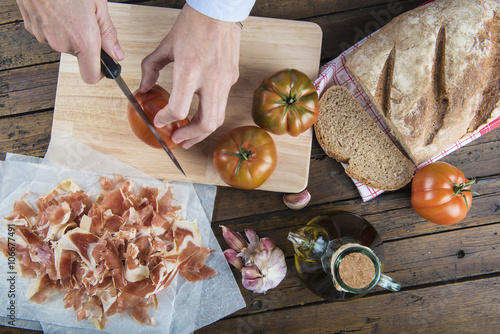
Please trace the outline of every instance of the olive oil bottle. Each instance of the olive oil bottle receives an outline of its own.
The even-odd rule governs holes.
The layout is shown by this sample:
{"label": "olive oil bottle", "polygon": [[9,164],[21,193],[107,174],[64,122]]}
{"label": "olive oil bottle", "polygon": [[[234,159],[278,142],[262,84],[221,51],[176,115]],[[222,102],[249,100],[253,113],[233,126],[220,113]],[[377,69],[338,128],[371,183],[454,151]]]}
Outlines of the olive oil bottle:
{"label": "olive oil bottle", "polygon": [[294,232],[290,232],[288,238],[294,245],[295,253],[295,266],[303,283],[312,291],[321,297],[330,300],[348,300],[361,296],[361,293],[351,293],[335,287],[331,269],[332,254],[344,245],[353,244],[364,246],[372,250],[383,264],[384,256],[381,238],[373,226],[363,218],[350,212],[340,211],[334,211],[314,218],[304,226]]}

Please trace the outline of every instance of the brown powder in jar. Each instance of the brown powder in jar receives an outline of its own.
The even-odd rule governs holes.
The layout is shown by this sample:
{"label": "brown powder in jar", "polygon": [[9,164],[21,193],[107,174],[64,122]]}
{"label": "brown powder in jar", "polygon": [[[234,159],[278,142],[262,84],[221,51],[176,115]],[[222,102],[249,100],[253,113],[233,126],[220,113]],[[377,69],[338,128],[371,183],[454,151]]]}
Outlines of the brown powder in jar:
{"label": "brown powder in jar", "polygon": [[340,263],[339,268],[339,273],[340,277],[345,284],[350,287],[357,289],[361,289],[369,285],[373,279],[375,275],[375,268],[373,263],[371,259],[367,256],[359,252],[355,252],[347,254]]}

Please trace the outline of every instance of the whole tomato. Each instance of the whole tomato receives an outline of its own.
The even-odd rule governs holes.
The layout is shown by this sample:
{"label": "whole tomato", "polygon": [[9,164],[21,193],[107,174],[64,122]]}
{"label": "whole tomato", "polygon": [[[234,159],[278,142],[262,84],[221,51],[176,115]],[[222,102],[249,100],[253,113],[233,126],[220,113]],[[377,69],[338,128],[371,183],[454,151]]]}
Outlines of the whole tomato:
{"label": "whole tomato", "polygon": [[445,162],[436,162],[428,165],[419,170],[415,175],[412,182],[411,193],[411,202],[414,209],[420,216],[431,222],[442,225],[448,225],[456,223],[465,218],[472,204],[472,193],[469,188],[476,180],[469,181],[459,169]]}
{"label": "whole tomato", "polygon": [[242,126],[234,129],[225,134],[217,144],[213,152],[213,164],[224,182],[233,187],[244,189],[253,189],[258,187],[264,183],[273,173],[277,164],[277,150],[273,139],[267,132],[255,126]]}
{"label": "whole tomato", "polygon": [[319,109],[318,95],[313,84],[307,75],[295,69],[285,69],[265,79],[254,93],[252,109],[252,116],[255,123],[260,127],[272,133],[281,135],[288,132],[291,136],[297,136],[311,127],[316,121],[318,117]]}
{"label": "whole tomato", "polygon": [[[153,122],[155,115],[168,104],[169,94],[165,89],[158,85],[154,85],[151,90],[145,93],[142,93],[138,91],[134,92],[134,95],[150,120]],[[150,146],[156,148],[161,148],[161,146],[130,103],[129,102],[127,109],[128,120],[132,130],[139,139]],[[172,133],[179,128],[189,122],[188,118],[170,123],[161,128],[156,128],[163,139],[170,149],[176,149],[179,145],[174,143],[171,139]]]}

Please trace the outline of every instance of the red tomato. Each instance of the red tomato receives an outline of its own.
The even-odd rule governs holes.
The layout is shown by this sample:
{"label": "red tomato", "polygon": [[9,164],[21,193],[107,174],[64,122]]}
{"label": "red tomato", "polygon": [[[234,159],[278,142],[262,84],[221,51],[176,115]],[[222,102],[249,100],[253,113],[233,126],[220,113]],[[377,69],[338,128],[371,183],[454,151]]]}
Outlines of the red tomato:
{"label": "red tomato", "polygon": [[472,193],[469,188],[476,180],[469,181],[459,169],[445,162],[435,162],[424,167],[418,171],[413,178],[411,190],[411,200],[414,210],[421,216],[431,222],[442,225],[448,225],[456,223],[465,218],[472,204]]}
{"label": "red tomato", "polygon": [[277,163],[277,150],[273,139],[267,132],[255,126],[246,126],[235,128],[224,135],[217,144],[213,152],[213,164],[224,182],[233,187],[244,189],[253,189],[258,187],[264,183],[275,170]]}
{"label": "red tomato", "polygon": [[288,133],[293,136],[297,136],[311,127],[316,121],[318,117],[319,109],[318,95],[314,86],[308,76],[298,70],[290,69],[285,69],[265,79],[254,93],[252,109],[252,116],[254,121],[257,125],[265,130],[275,134],[281,134]]}
{"label": "red tomato", "polygon": [[[134,95],[144,110],[149,119],[153,122],[155,115],[168,104],[169,94],[165,89],[158,85],[154,85],[147,93],[134,92]],[[161,148],[161,146],[130,103],[129,102],[127,109],[128,120],[132,130],[139,139],[150,146],[156,148]],[[179,145],[172,142],[171,137],[172,133],[179,128],[189,122],[187,118],[183,120],[172,122],[161,128],[156,128],[170,149],[176,149]]]}

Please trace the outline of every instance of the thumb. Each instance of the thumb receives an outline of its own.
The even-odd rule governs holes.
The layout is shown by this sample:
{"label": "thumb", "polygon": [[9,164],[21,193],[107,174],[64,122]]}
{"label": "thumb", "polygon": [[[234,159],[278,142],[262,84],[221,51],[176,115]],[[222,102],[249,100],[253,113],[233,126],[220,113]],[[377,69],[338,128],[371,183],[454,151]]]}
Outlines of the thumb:
{"label": "thumb", "polygon": [[99,8],[97,15],[98,22],[101,35],[101,46],[103,50],[107,53],[116,61],[120,61],[124,59],[124,53],[118,41],[117,32],[108,13],[107,6],[103,8]]}

